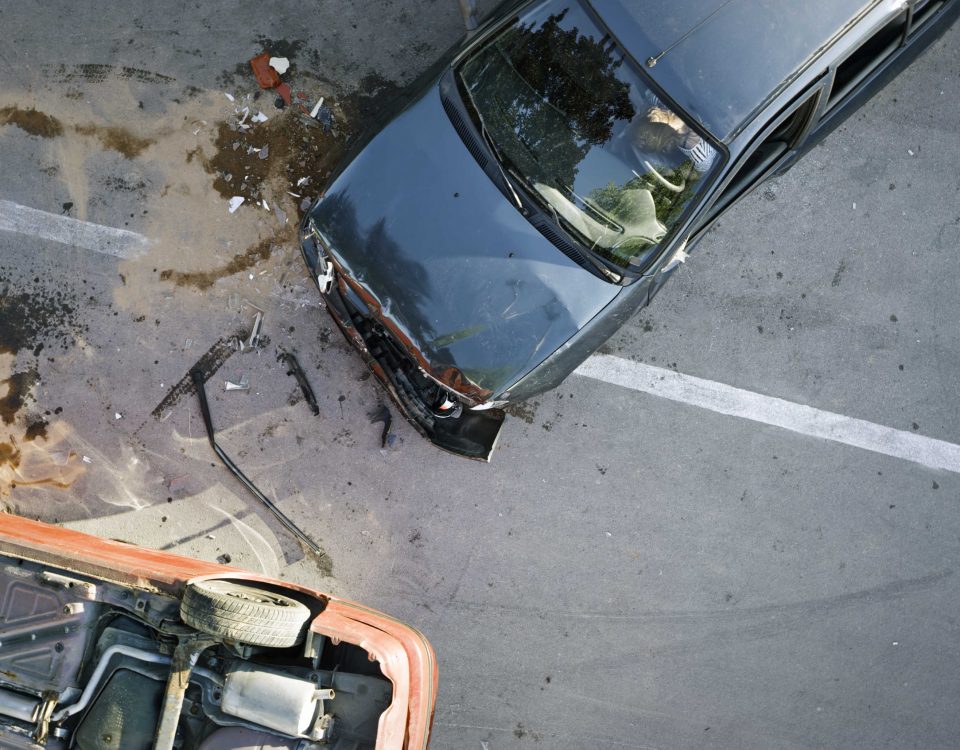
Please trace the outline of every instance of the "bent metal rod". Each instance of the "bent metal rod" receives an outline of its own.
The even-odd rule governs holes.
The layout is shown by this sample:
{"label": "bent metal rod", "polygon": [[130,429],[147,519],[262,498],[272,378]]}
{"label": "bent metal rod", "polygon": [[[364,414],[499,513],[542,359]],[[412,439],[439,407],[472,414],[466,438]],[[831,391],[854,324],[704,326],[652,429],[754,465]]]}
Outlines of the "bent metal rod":
{"label": "bent metal rod", "polygon": [[304,546],[319,557],[324,557],[325,554],[316,542],[307,535],[247,478],[219,446],[215,439],[215,432],[205,391],[203,370],[193,369],[190,374],[196,388],[200,403],[202,414],[210,444],[214,452],[223,463],[244,485]]}

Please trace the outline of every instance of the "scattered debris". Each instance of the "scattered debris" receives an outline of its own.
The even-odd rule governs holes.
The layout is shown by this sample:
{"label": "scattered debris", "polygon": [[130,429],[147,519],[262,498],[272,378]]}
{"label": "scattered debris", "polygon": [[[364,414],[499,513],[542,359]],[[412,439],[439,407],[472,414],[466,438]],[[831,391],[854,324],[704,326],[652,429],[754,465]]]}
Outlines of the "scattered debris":
{"label": "scattered debris", "polygon": [[235,101],[235,97],[231,94],[230,93],[224,92],[225,97],[230,101],[233,102]]}
{"label": "scattered debris", "polygon": [[268,52],[264,52],[250,59],[249,63],[256,79],[260,87],[264,89],[273,89],[281,83],[280,77],[278,72],[270,66],[270,56]]}
{"label": "scattered debris", "polygon": [[216,558],[218,563],[226,565],[230,563],[232,560],[231,554],[225,553],[220,555]]}
{"label": "scattered debris", "polygon": [[270,57],[268,63],[280,75],[284,74],[289,68],[290,63],[287,57]]}
{"label": "scattered debris", "polygon": [[268,116],[263,113],[262,111],[258,111],[256,115],[251,118],[252,122],[258,123],[262,123],[268,121]]}
{"label": "scattered debris", "polygon": [[238,381],[224,380],[224,390],[228,392],[231,391],[249,391],[249,383],[245,374]]}
{"label": "scattered debris", "polygon": [[287,375],[293,375],[297,381],[300,387],[306,401],[311,411],[315,416],[319,416],[320,410],[314,392],[307,379],[306,374],[295,355],[282,349],[278,348],[277,360],[287,365]]}
{"label": "scattered debris", "polygon": [[381,448],[385,449],[388,445],[393,443],[393,435],[390,434],[390,429],[392,425],[392,414],[386,405],[380,403],[379,407],[368,414],[369,420],[371,424],[382,422],[383,426],[381,434]]}
{"label": "scattered debris", "polygon": [[258,158],[262,160],[267,158],[269,154],[269,145],[265,145],[259,149]]}
{"label": "scattered debris", "polygon": [[92,459],[89,457],[83,454],[82,459],[83,462],[88,464],[92,464]]}
{"label": "scattered debris", "polygon": [[235,196],[230,199],[229,204],[229,213],[233,213],[245,202],[245,198],[241,196]]}
{"label": "scattered debris", "polygon": [[115,412],[114,417],[115,420],[121,420],[123,417],[123,415],[119,412]]}
{"label": "scattered debris", "polygon": [[216,455],[224,464],[244,485],[254,496],[264,504],[267,508],[305,547],[319,558],[326,556],[322,549],[294,523],[268,498],[248,479],[222,450],[216,442],[214,429],[204,386],[205,373],[198,369],[191,371],[191,376],[199,398],[202,414],[210,445]]}
{"label": "scattered debris", "polygon": [[[291,92],[289,87],[286,83],[282,83],[275,88],[279,96],[277,101],[281,102],[285,106],[289,106],[292,102]],[[284,108],[280,104],[276,104],[279,109]]]}
{"label": "scattered debris", "polygon": [[254,349],[258,347],[260,341],[263,318],[264,317],[262,312],[257,312],[255,316],[253,324],[251,328],[251,333],[248,341],[246,345],[249,348]]}
{"label": "scattered debris", "polygon": [[314,106],[310,112],[310,117],[316,119],[317,116],[323,104],[324,98],[325,97],[321,96]]}
{"label": "scattered debris", "polygon": [[184,350],[188,350],[192,348],[194,342],[193,339],[186,339],[184,345]]}

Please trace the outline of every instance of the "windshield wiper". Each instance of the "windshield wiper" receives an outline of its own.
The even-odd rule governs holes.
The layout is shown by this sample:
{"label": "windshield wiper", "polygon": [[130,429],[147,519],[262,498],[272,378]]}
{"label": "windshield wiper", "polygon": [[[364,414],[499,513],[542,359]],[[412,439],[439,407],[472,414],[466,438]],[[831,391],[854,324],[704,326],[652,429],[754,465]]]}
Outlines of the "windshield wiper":
{"label": "windshield wiper", "polygon": [[480,130],[483,137],[494,157],[497,167],[501,174],[505,183],[509,190],[517,207],[521,212],[525,211],[523,204],[514,186],[502,164],[503,158],[491,135],[489,133],[483,119],[478,110],[475,109],[480,126]]}
{"label": "windshield wiper", "polygon": [[566,234],[570,241],[585,248],[586,252],[580,254],[594,269],[609,280],[615,283],[620,283],[623,277],[607,268],[595,255],[595,249],[586,247],[585,243],[577,239],[567,228],[564,221],[559,215],[555,207],[546,200],[545,205],[549,208],[553,215],[554,220],[557,226]]}

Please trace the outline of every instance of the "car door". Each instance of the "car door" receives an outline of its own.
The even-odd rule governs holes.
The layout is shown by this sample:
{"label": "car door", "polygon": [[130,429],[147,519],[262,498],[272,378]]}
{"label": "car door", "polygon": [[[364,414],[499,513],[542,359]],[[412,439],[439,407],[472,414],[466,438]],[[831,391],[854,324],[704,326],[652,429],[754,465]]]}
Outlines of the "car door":
{"label": "car door", "polygon": [[768,123],[742,154],[716,191],[708,206],[696,223],[696,229],[692,234],[690,242],[694,242],[728,209],[770,176],[786,168],[804,149],[806,137],[816,122],[824,97],[827,81],[825,75],[775,114]]}
{"label": "car door", "polygon": [[686,258],[686,254],[724,212],[768,177],[785,167],[803,150],[805,139],[813,126],[820,111],[827,80],[824,76],[776,113],[737,160],[698,218],[694,220],[693,227],[686,240],[678,243],[670,258],[656,271],[650,285],[648,301],[656,294],[679,264]]}

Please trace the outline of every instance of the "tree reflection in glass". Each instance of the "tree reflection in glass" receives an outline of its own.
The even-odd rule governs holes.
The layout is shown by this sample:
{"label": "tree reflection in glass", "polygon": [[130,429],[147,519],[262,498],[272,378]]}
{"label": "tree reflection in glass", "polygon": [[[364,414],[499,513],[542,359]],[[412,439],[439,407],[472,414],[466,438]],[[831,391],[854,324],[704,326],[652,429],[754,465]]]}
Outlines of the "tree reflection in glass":
{"label": "tree reflection in glass", "polygon": [[[495,145],[495,154],[512,179],[524,186],[532,197],[546,207],[557,223],[583,246],[619,266],[652,254],[693,195],[710,163],[691,155],[691,145],[701,140],[684,120],[664,106],[608,34],[603,33],[579,4],[551,0],[534,6],[465,60],[458,71],[462,91],[473,106],[476,121]],[[705,141],[698,146],[697,154],[716,155]],[[664,138],[649,137],[658,127]]]}

